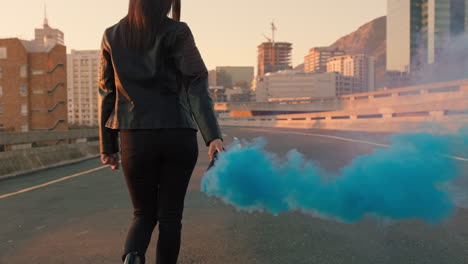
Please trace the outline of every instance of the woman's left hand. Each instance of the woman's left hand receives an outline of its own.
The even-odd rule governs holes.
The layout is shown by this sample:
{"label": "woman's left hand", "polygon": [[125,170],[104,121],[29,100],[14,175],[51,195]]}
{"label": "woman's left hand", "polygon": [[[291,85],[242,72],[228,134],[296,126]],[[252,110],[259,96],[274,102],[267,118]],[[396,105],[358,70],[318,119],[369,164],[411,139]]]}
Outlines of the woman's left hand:
{"label": "woman's left hand", "polygon": [[105,165],[110,165],[113,171],[114,170],[119,170],[119,157],[118,153],[115,153],[111,154],[101,154],[101,162]]}

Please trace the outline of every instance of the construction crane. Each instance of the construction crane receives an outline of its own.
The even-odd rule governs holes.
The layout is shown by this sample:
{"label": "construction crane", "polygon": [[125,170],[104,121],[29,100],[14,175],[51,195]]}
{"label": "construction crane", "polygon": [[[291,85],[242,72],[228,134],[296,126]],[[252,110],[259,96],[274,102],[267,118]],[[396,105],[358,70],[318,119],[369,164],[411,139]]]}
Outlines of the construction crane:
{"label": "construction crane", "polygon": [[274,20],[271,24],[272,36],[271,38],[264,34],[262,35],[269,41],[267,42],[273,43],[274,46],[275,40],[275,31],[277,31],[278,30],[276,26]]}
{"label": "construction crane", "polygon": [[274,46],[275,40],[275,31],[277,31],[277,28],[275,24],[274,19],[272,23],[271,22],[272,36],[272,42]]}
{"label": "construction crane", "polygon": [[274,19],[271,24],[272,36],[271,43],[272,41],[271,54],[271,58],[272,72],[275,72],[276,59],[276,55],[275,38],[275,31],[277,31],[277,28],[275,24]]}
{"label": "construction crane", "polygon": [[274,21],[274,19],[271,23],[272,36],[271,38],[267,36],[264,33],[263,35],[268,41],[268,43],[271,43],[270,56],[270,63],[272,67],[272,72],[275,72],[276,58],[275,39],[275,31],[277,31],[278,30]]}

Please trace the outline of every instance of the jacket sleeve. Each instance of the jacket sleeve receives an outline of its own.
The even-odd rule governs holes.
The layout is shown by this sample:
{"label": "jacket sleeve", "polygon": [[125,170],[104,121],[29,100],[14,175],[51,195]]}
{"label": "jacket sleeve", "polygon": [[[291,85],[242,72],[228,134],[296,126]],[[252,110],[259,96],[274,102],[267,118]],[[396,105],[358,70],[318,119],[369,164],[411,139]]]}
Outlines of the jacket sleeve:
{"label": "jacket sleeve", "polygon": [[105,126],[107,121],[115,108],[116,94],[116,90],[114,78],[114,71],[110,54],[110,51],[108,43],[104,34],[101,46],[99,78],[98,87],[99,85],[98,102],[99,130],[100,150],[100,154],[110,154],[119,152],[118,143],[118,130],[110,129]]}
{"label": "jacket sleeve", "polygon": [[198,49],[196,45],[191,31],[187,24],[182,23],[177,31],[175,39],[173,56],[174,56],[176,66],[182,74],[184,78],[184,83],[186,87],[187,95],[192,114],[196,121],[206,144],[208,146],[212,140],[218,139],[222,140],[222,136],[214,110],[213,103],[208,91],[208,72]]}

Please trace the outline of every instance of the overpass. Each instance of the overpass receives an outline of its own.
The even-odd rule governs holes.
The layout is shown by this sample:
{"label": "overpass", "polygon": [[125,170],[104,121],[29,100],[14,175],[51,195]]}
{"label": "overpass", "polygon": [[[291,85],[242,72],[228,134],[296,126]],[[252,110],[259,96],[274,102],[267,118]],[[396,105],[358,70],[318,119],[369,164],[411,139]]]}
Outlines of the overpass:
{"label": "overpass", "polygon": [[[219,119],[221,124],[228,126],[306,128],[369,131],[392,132],[407,130],[415,130],[427,128],[426,123],[436,124],[451,130],[456,129],[468,124],[468,79],[456,81],[430,84],[382,91],[329,98],[317,99],[309,101],[291,101],[280,104],[276,103],[229,103],[216,105],[217,110],[229,111],[229,116],[224,116]],[[309,110],[314,113],[267,115],[256,115],[257,112],[280,112],[287,109],[302,112]],[[256,110],[248,110],[249,107]],[[326,112],[325,109],[333,109]]]}
{"label": "overpass", "polygon": [[306,112],[345,111],[375,107],[375,102],[387,106],[411,105],[415,103],[415,99],[419,103],[425,102],[429,104],[446,101],[450,95],[457,95],[453,92],[459,92],[466,95],[468,88],[468,79],[454,81],[428,84],[366,93],[355,94],[338,97],[317,98],[294,100],[288,100],[277,102],[242,102],[220,103],[215,103],[215,110],[220,111],[229,112],[232,117],[263,115],[270,113]]}

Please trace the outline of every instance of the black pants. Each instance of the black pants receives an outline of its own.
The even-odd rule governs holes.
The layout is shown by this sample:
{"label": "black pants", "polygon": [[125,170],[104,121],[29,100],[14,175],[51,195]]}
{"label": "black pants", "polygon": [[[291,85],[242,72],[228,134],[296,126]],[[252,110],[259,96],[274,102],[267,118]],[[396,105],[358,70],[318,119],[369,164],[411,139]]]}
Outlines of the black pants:
{"label": "black pants", "polygon": [[182,223],[181,223],[185,197],[190,178],[195,166],[198,156],[198,148],[196,131],[192,129],[154,129],[149,130],[120,130],[121,144],[122,165],[134,209],[134,217],[127,235],[124,251],[123,260],[127,253],[137,251],[143,260],[149,244],[155,227],[159,221],[159,233],[156,262],[158,264],[176,264],[180,248]]}

